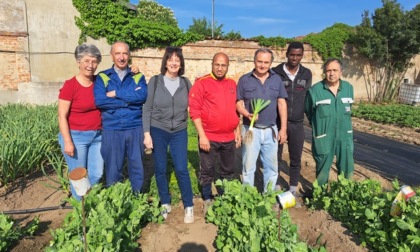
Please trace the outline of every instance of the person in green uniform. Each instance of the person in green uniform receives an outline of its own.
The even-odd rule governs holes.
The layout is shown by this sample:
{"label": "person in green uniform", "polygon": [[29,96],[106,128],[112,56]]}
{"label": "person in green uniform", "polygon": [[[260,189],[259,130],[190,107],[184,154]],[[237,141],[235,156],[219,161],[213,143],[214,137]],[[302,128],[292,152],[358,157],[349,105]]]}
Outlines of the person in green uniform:
{"label": "person in green uniform", "polygon": [[346,81],[341,80],[343,68],[342,63],[339,59],[333,58],[327,60],[323,66],[323,70],[325,77],[323,80],[315,84],[309,89],[305,99],[305,113],[312,128],[312,151],[313,157],[316,163],[316,177],[319,185],[323,185],[328,184],[329,172],[333,162],[334,156],[336,156],[336,163],[339,174],[344,174],[345,178],[351,178],[354,171],[354,164],[353,151],[354,147],[353,140],[353,132],[351,118],[351,109],[354,99],[353,86]]}

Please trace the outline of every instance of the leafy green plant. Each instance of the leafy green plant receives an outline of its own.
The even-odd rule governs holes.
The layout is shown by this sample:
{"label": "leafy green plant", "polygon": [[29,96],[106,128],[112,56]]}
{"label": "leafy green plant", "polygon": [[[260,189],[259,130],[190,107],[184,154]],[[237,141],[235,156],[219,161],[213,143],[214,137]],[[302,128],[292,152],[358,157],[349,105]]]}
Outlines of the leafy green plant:
{"label": "leafy green plant", "polygon": [[22,104],[8,104],[10,105],[0,106],[0,184],[6,184],[35,171],[40,170],[48,159],[46,155],[49,153],[61,153],[57,139],[58,129],[57,114],[57,109],[55,105],[43,106],[34,106]]}
{"label": "leafy green plant", "polygon": [[[102,189],[100,185],[95,185],[85,198],[86,238],[88,251],[133,251],[139,246],[136,242],[140,235],[142,227],[149,222],[158,222],[164,220],[160,213],[159,202],[155,200],[149,203],[147,194],[133,195],[130,184],[127,180],[125,183],[118,183],[106,189]],[[72,198],[68,200],[74,206],[74,210],[67,215],[64,221],[63,227],[59,228],[52,232],[53,239],[46,251],[84,251],[82,203]]]}
{"label": "leafy green plant", "polygon": [[8,251],[8,250],[13,242],[18,240],[24,236],[33,236],[38,228],[39,222],[39,217],[35,218],[24,227],[23,228],[16,225],[14,220],[10,217],[0,212],[0,251]]}
{"label": "leafy green plant", "polygon": [[96,39],[105,38],[110,45],[116,41],[124,41],[133,49],[137,49],[151,47],[164,47],[170,45],[181,45],[190,42],[197,41],[200,37],[199,35],[185,34],[179,28],[171,10],[152,1],[141,1],[138,9],[134,10],[128,7],[128,0],[115,1],[111,0],[73,0],[73,4],[80,14],[80,17],[75,17],[76,26],[80,29],[81,33],[79,39],[79,43],[85,42],[88,36]]}
{"label": "leafy green plant", "polygon": [[[287,210],[281,211],[281,215],[278,219],[272,208],[276,202],[275,196],[277,192],[269,191],[263,195],[259,193],[256,188],[248,185],[242,185],[238,180],[230,181],[225,180],[223,181],[218,180],[215,185],[223,187],[224,194],[216,198],[213,204],[208,210],[206,217],[207,221],[215,224],[218,228],[218,234],[215,241],[216,247],[219,251],[327,251],[323,247],[316,249],[308,247],[307,244],[298,241],[297,226],[293,224]],[[280,221],[280,234],[279,231],[279,219]]]}
{"label": "leafy green plant", "polygon": [[302,41],[310,44],[318,53],[324,60],[331,57],[339,58],[343,58],[343,53],[344,46],[349,39],[352,33],[354,28],[345,24],[337,23],[332,26],[325,29],[322,32],[309,34],[308,36],[304,37]]}
{"label": "leafy green plant", "polygon": [[280,37],[269,37],[267,38],[261,35],[262,36],[258,36],[250,39],[252,39],[258,41],[259,45],[264,47],[281,48],[285,47],[286,45],[291,39],[284,38],[279,36]]}
{"label": "leafy green plant", "polygon": [[[325,29],[319,33],[312,33],[308,35],[301,39],[302,42],[309,43],[317,52],[323,59],[332,58],[330,57],[342,58],[342,53],[345,45],[349,40],[354,28],[345,24],[337,23],[332,26]],[[281,48],[285,47],[287,43],[297,39],[278,37],[272,37],[266,38],[263,36],[258,36],[251,39],[257,40],[260,46],[277,48]]]}
{"label": "leafy green plant", "polygon": [[365,103],[363,102],[358,104],[352,112],[352,116],[373,121],[380,123],[392,124],[405,127],[416,128],[420,128],[420,108],[408,105],[392,103],[388,104],[380,103]]}
{"label": "leafy green plant", "polygon": [[329,183],[330,187],[328,191],[326,184],[322,189],[315,181],[314,188],[313,199],[309,201],[312,208],[323,209],[329,212],[332,216],[340,221],[354,233],[360,236],[363,245],[368,245],[378,251],[420,251],[420,198],[419,196],[420,190],[417,190],[417,195],[412,197],[406,202],[402,202],[398,203],[402,209],[402,214],[396,217],[390,216],[391,207],[396,196],[400,189],[397,181],[393,182],[394,190],[387,192],[383,191],[378,181],[370,180],[366,180],[359,182],[345,179],[341,174],[338,181]]}
{"label": "leafy green plant", "polygon": [[223,37],[224,40],[238,40],[242,39],[242,36],[240,32],[238,30],[237,32],[233,30],[229,31],[231,32],[226,33]]}
{"label": "leafy green plant", "polygon": [[163,6],[156,2],[152,0],[141,0],[143,1],[139,1],[139,4],[137,9],[138,13],[140,19],[146,20],[158,23],[162,23],[170,25],[176,27],[178,27],[178,23],[174,15],[173,11],[169,8]]}
{"label": "leafy green plant", "polygon": [[[193,18],[192,23],[189,27],[187,31],[193,33],[199,34],[207,38],[212,38],[212,25],[210,21],[205,17],[201,18]],[[215,22],[213,31],[213,35],[215,38],[219,38],[223,37],[224,32],[223,31],[223,24],[219,25]]]}

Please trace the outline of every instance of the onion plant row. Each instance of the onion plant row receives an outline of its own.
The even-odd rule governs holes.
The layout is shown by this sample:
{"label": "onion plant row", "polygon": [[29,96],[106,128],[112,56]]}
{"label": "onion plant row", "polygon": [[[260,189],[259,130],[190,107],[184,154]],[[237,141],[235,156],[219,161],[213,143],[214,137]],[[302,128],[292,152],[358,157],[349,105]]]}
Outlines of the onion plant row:
{"label": "onion plant row", "polygon": [[57,108],[55,105],[43,106],[34,106],[22,104],[9,104],[11,105],[0,106],[0,184],[4,185],[10,182],[15,182],[17,178],[24,177],[28,174],[41,169],[48,161],[49,157],[60,154],[60,149],[57,140],[58,129],[57,114]]}

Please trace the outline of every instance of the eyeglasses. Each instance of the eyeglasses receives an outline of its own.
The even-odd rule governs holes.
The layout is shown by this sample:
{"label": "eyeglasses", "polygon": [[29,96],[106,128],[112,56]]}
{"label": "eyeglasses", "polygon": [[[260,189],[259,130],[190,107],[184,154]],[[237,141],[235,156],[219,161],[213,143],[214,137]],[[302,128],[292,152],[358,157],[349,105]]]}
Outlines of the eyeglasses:
{"label": "eyeglasses", "polygon": [[96,66],[100,63],[96,61],[83,60],[85,61],[80,61],[80,63],[82,63],[86,66],[93,65],[91,66]]}
{"label": "eyeglasses", "polygon": [[228,66],[227,64],[213,64],[213,67],[217,69],[218,68],[226,69]]}

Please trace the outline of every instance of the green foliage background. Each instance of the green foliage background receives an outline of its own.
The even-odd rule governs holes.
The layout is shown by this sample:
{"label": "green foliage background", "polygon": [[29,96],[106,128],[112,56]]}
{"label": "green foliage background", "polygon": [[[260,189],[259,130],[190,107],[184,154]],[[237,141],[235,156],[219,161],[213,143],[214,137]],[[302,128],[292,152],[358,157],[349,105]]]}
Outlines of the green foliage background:
{"label": "green foliage background", "polygon": [[141,1],[137,11],[127,8],[128,0],[112,1],[114,0],[73,0],[73,4],[80,14],[80,17],[75,17],[75,21],[77,26],[81,31],[79,43],[85,42],[88,36],[94,39],[105,38],[109,44],[119,41],[124,41],[133,49],[139,49],[149,47],[163,47],[171,45],[180,45],[202,39],[202,36],[195,34],[182,32],[179,28],[171,10],[156,3],[151,1]]}

